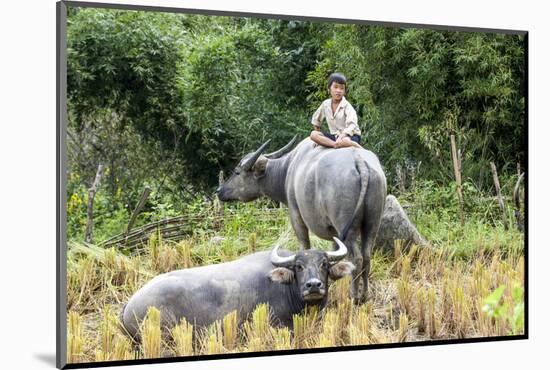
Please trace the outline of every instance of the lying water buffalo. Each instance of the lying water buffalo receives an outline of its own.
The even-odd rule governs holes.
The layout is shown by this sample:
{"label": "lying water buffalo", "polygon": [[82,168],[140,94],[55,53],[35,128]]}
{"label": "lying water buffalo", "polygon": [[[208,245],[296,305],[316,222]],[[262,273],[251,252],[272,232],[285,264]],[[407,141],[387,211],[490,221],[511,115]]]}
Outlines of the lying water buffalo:
{"label": "lying water buffalo", "polygon": [[[281,149],[273,153],[262,155],[269,141],[263,144],[258,150],[245,156],[236,167],[232,176],[217,189],[218,197],[223,201],[251,201],[263,195],[288,205],[292,225],[298,239],[304,249],[310,249],[309,230],[322,239],[331,240],[334,236],[345,235],[344,242],[357,269],[354,273],[351,295],[355,299],[362,302],[366,299],[372,247],[375,242],[384,208],[386,193],[386,178],[376,155],[369,150],[352,148],[333,149],[314,145],[309,138],[305,139],[293,149],[295,137],[291,142]],[[361,252],[356,245],[356,240],[361,234]],[[360,285],[361,279],[364,285],[362,291]]]}
{"label": "lying water buffalo", "polygon": [[339,261],[346,256],[347,250],[343,242],[334,238],[339,248],[335,251],[326,252],[319,250],[300,251],[295,254],[275,247],[270,251],[259,252],[230,262],[174,271],[157,276],[140,289],[131,297],[121,313],[121,322],[129,335],[139,341],[139,326],[151,306],[158,308],[161,313],[161,325],[163,329],[172,328],[184,318],[196,328],[205,327],[236,309],[240,323],[244,321],[258,304],[265,303],[269,304],[274,325],[292,326],[292,314],[301,313],[306,305],[318,305],[321,309],[326,304],[329,279],[335,280],[352,273],[354,266],[349,262]]}

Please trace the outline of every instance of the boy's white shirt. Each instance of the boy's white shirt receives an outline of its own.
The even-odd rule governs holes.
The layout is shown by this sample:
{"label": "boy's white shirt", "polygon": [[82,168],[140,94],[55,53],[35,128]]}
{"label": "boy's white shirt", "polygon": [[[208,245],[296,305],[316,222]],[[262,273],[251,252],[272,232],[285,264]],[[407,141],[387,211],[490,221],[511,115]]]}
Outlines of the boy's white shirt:
{"label": "boy's white shirt", "polygon": [[353,136],[354,134],[361,135],[361,132],[357,123],[357,116],[356,112],[352,106],[346,99],[343,96],[334,114],[332,112],[332,99],[329,98],[322,102],[320,106],[313,115],[311,122],[315,127],[320,127],[324,117],[326,119],[330,133],[337,136],[345,135],[349,136]]}

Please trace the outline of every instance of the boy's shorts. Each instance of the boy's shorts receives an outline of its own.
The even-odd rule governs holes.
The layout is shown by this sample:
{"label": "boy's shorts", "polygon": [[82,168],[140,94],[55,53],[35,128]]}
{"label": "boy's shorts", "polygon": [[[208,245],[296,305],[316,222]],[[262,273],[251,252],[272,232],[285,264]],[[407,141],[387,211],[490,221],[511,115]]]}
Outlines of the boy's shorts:
{"label": "boy's shorts", "polygon": [[[351,140],[359,144],[360,144],[361,136],[356,134],[355,134],[349,138],[351,139]],[[323,135],[328,138],[332,140],[332,141],[336,141],[336,136],[332,134],[326,132],[322,132]]]}

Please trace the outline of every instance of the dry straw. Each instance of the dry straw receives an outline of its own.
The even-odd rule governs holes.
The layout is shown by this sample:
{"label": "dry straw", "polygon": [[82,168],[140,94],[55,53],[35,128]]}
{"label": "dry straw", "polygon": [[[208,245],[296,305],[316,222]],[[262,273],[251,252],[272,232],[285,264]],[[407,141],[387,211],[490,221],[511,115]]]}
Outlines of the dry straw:
{"label": "dry straw", "polygon": [[369,305],[363,305],[358,308],[353,316],[353,320],[348,326],[348,330],[349,344],[356,345],[368,344],[372,343],[370,336],[370,316],[371,314]]}
{"label": "dry straw", "polygon": [[281,328],[270,328],[271,336],[273,339],[273,349],[278,350],[284,350],[291,349],[291,334],[289,329],[285,327]]}
{"label": "dry straw", "polygon": [[84,350],[84,346],[85,340],[83,332],[83,324],[81,316],[76,312],[70,311],[68,315],[68,326],[67,349],[67,363],[74,363],[81,362]]}
{"label": "dry straw", "polygon": [[190,356],[194,354],[193,347],[193,326],[187,322],[187,320],[183,317],[178,325],[171,329],[171,334],[173,341],[173,347],[174,353],[178,356]]}
{"label": "dry straw", "polygon": [[227,350],[232,351],[237,347],[238,341],[238,322],[237,311],[235,310],[225,316],[223,320],[223,342],[224,346]]}
{"label": "dry straw", "polygon": [[191,244],[189,241],[185,240],[180,242],[176,245],[176,249],[178,258],[179,267],[182,268],[188,268],[193,266],[193,265],[191,257]]}
{"label": "dry straw", "polygon": [[268,304],[259,304],[253,312],[249,321],[244,324],[245,337],[246,337],[248,344],[248,351],[258,351],[269,348],[270,344],[272,340],[270,326],[270,310]]}
{"label": "dry straw", "polygon": [[436,291],[433,287],[428,290],[427,299],[428,304],[427,305],[428,313],[427,311],[428,323],[428,331],[430,339],[435,339],[438,335],[441,326],[440,317],[437,311],[436,306]]}
{"label": "dry straw", "polygon": [[322,328],[318,338],[318,347],[330,347],[335,346],[340,344],[341,331],[340,320],[339,316],[337,311],[333,310],[328,310],[324,315],[322,322]]}
{"label": "dry straw", "polygon": [[142,342],[143,357],[148,358],[157,358],[161,357],[161,341],[162,343],[161,334],[161,320],[160,311],[154,307],[150,307],[147,312],[146,316],[140,327]]}
{"label": "dry straw", "polygon": [[202,348],[202,354],[218,354],[224,352],[223,340],[222,327],[221,321],[218,320],[210,325],[207,329],[203,331]]}
{"label": "dry straw", "polygon": [[257,248],[257,235],[256,233],[252,233],[249,235],[248,242],[248,253],[250,254],[256,252]]}
{"label": "dry straw", "polygon": [[403,313],[401,313],[399,317],[399,328],[397,341],[400,342],[404,342],[407,340],[408,330],[409,321],[407,315]]}
{"label": "dry straw", "polygon": [[315,338],[320,318],[318,308],[315,306],[311,307],[307,306],[302,314],[293,315],[294,343],[293,347],[297,349],[302,348],[307,348],[311,346],[313,341],[315,344]]}
{"label": "dry straw", "polygon": [[103,310],[103,319],[100,325],[99,330],[99,334],[101,346],[96,353],[96,359],[101,360],[109,360],[114,357],[115,338],[118,331],[118,319],[116,315],[112,312],[111,306],[105,306]]}
{"label": "dry straw", "polygon": [[425,288],[421,287],[416,292],[416,300],[417,304],[416,307],[417,327],[418,333],[421,334],[425,333],[427,328],[427,318],[426,320],[427,308],[428,295]]}

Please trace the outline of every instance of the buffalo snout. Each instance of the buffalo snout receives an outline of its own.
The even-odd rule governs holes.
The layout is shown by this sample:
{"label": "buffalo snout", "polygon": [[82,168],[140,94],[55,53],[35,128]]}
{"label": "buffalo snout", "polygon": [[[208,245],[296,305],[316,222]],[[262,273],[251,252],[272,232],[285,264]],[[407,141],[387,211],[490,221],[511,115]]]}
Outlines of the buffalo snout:
{"label": "buffalo snout", "polygon": [[324,284],[320,279],[316,278],[309,278],[304,285],[304,289],[302,293],[303,295],[303,299],[307,302],[318,302],[318,301],[326,298],[326,289],[324,288]]}
{"label": "buffalo snout", "polygon": [[312,278],[307,281],[305,285],[306,289],[310,290],[311,291],[319,291],[323,286],[323,285],[322,281],[316,278]]}
{"label": "buffalo snout", "polygon": [[226,188],[222,185],[221,185],[216,189],[215,193],[219,200],[222,201],[229,201],[233,199],[229,199]]}

